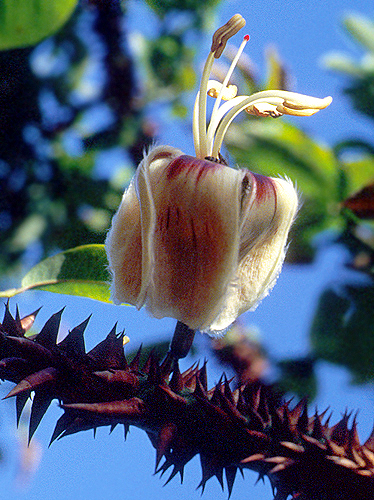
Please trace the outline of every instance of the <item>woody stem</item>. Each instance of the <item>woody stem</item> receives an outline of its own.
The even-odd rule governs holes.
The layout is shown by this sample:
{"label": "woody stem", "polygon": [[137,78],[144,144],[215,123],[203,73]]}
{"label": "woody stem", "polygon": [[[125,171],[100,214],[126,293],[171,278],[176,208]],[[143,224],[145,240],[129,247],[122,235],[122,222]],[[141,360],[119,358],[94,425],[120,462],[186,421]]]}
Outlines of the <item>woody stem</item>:
{"label": "woody stem", "polygon": [[180,359],[186,357],[192,345],[196,331],[197,330],[193,330],[183,323],[178,321],[176,325],[174,333],[169,349],[169,351],[175,358]]}

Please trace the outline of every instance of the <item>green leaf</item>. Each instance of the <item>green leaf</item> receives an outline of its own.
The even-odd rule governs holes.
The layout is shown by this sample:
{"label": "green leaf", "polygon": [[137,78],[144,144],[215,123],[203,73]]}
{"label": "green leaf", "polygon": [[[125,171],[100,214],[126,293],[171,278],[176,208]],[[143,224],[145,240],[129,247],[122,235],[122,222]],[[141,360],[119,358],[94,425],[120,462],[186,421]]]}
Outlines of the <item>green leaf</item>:
{"label": "green leaf", "polygon": [[313,349],[312,354],[319,358],[347,367],[352,374],[354,383],[363,383],[374,380],[374,289],[372,285],[346,285],[337,289],[328,289],[322,294],[313,323],[311,333],[311,340]]}
{"label": "green leaf", "polygon": [[79,0],[1,0],[0,5],[0,50],[6,50],[34,45],[46,37],[53,34],[62,27],[72,14]]}
{"label": "green leaf", "polygon": [[353,14],[355,15],[350,15],[345,18],[344,23],[345,27],[350,34],[360,43],[366,48],[374,53],[374,24],[372,20],[368,18],[357,14]]}
{"label": "green leaf", "polygon": [[10,297],[27,290],[41,290],[58,293],[86,297],[106,302],[110,302],[110,296],[109,287],[110,275],[107,268],[108,264],[104,245],[94,244],[77,247],[57,254],[42,261],[31,269],[22,280],[22,287],[17,289],[11,289],[0,293],[0,297]]}

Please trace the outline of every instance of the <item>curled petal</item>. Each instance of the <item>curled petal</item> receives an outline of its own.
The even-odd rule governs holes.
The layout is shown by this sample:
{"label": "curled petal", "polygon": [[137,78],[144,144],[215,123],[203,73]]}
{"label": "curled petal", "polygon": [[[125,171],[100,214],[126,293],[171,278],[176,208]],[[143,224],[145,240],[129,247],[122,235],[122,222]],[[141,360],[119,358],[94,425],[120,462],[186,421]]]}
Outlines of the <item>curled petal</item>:
{"label": "curled petal", "polygon": [[[151,257],[149,248],[143,245],[142,236],[140,206],[136,189],[136,177],[134,177],[124,194],[119,209],[113,218],[111,227],[106,239],[106,248],[110,269],[112,274],[111,295],[113,302],[117,304],[124,303],[135,305],[139,308],[143,305],[145,290],[144,280],[147,280],[147,271]],[[168,146],[161,148],[154,148],[151,152],[143,161],[153,161],[155,165],[169,162],[173,156],[179,156],[182,152]],[[147,211],[143,208],[142,218],[152,217],[152,207]]]}
{"label": "curled petal", "polygon": [[218,331],[223,330],[233,322],[237,316],[250,309],[254,309],[258,304],[272,289],[281,269],[284,259],[288,233],[297,211],[298,201],[296,190],[290,181],[282,179],[275,179],[251,173],[247,173],[242,181],[246,192],[243,194],[241,235],[238,266],[235,279],[230,283],[226,298],[226,306],[212,324],[210,328]]}

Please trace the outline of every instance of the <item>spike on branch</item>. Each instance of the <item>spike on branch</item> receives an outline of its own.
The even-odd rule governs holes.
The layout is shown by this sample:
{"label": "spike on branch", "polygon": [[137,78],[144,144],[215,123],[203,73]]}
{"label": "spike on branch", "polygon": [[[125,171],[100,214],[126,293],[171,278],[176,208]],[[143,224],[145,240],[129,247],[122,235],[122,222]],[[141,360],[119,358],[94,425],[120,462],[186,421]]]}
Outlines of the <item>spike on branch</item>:
{"label": "spike on branch", "polygon": [[206,361],[200,369],[196,364],[181,373],[177,362],[170,354],[160,363],[152,352],[140,369],[141,348],[129,364],[126,359],[123,348],[123,334],[117,335],[114,327],[102,342],[85,355],[84,334],[88,319],[73,329],[60,343],[56,344],[61,316],[61,311],[52,316],[34,338],[26,338],[19,312],[13,317],[7,304],[0,332],[0,373],[3,378],[18,383],[7,396],[16,396],[17,422],[31,391],[35,393],[32,404],[29,433],[30,440],[53,399],[59,401],[64,412],[58,421],[52,434],[51,441],[85,430],[106,426],[112,430],[119,424],[123,424],[126,435],[131,425],[145,429],[156,451],[156,470],[163,475],[167,470],[171,471],[166,483],[179,474],[183,481],[184,467],[193,457],[200,456],[202,471],[200,486],[203,491],[207,481],[215,476],[223,489],[225,475],[229,495],[231,495],[237,472],[247,468],[257,471],[260,479],[268,476],[276,494],[275,499],[285,500],[289,497],[312,500],[372,500],[374,496],[374,430],[363,445],[359,441],[356,418],[346,413],[337,424],[330,426],[330,416],[325,420],[326,411],[309,417],[306,401],[301,401],[292,407],[292,403],[281,401],[260,383],[248,384],[232,391],[228,380],[224,375],[212,389],[208,389]]}

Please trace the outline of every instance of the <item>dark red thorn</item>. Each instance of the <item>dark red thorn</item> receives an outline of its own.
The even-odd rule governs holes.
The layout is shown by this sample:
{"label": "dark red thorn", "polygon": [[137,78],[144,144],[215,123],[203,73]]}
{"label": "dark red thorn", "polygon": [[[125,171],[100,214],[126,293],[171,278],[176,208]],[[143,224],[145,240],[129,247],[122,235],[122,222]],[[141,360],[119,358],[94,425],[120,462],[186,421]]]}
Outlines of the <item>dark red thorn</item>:
{"label": "dark red thorn", "polygon": [[321,440],[324,436],[325,438],[321,422],[321,416],[317,414],[317,411],[314,416],[313,427],[311,435],[314,438],[318,440]]}
{"label": "dark red thorn", "polygon": [[238,391],[238,396],[236,406],[238,411],[242,413],[242,414],[246,414],[247,412],[247,406],[244,401],[242,388],[239,388]]}
{"label": "dark red thorn", "polygon": [[139,385],[139,380],[137,376],[128,370],[106,370],[102,371],[97,371],[92,373],[99,378],[106,381],[110,384],[114,383],[117,384],[123,384],[130,387],[135,388]]}
{"label": "dark red thorn", "polygon": [[308,432],[309,428],[309,422],[308,411],[307,402],[306,400],[302,400],[299,404],[303,403],[303,407],[302,412],[300,416],[297,421],[297,429],[299,432],[304,434]]}
{"label": "dark red thorn", "polygon": [[363,446],[364,446],[370,451],[374,453],[374,426],[371,432],[371,433],[366,441]]}
{"label": "dark red thorn", "polygon": [[223,473],[223,469],[222,467],[218,467],[216,471],[215,475],[221,487],[222,491],[224,491]]}
{"label": "dark red thorn", "polygon": [[109,417],[115,417],[119,419],[134,418],[142,417],[146,411],[144,403],[141,399],[135,397],[127,400],[106,402],[100,403],[83,403],[63,404],[62,408],[66,410],[73,410],[90,413],[100,416]]}
{"label": "dark red thorn", "polygon": [[83,357],[86,353],[85,351],[84,332],[90,319],[92,315],[91,315],[80,324],[71,330],[68,334],[57,346],[62,349],[69,358],[79,358]]}
{"label": "dark red thorn", "polygon": [[331,440],[340,446],[345,448],[348,444],[348,434],[349,436],[348,428],[348,423],[350,416],[350,414],[345,413],[340,421],[331,428]]}
{"label": "dark red thorn", "polygon": [[221,386],[221,384],[222,376],[219,381],[215,386],[213,393],[210,399],[210,401],[213,405],[218,406],[220,405],[220,401],[221,401],[220,395],[222,395]]}
{"label": "dark red thorn", "polygon": [[[251,464],[255,462],[263,462],[265,458],[265,455],[261,453],[256,453],[247,457],[240,462],[242,466],[246,466],[246,464]],[[243,476],[243,472],[242,469],[238,469],[241,471],[241,472]]]}
{"label": "dark red thorn", "polygon": [[42,363],[48,365],[53,360],[51,352],[46,348],[27,338],[20,337],[6,336],[4,340],[6,352],[12,356],[19,357],[32,360],[33,363],[38,364]]}
{"label": "dark red thorn", "polygon": [[173,423],[166,423],[161,429],[158,436],[156,448],[156,458],[155,471],[157,471],[160,462],[162,458],[170,449],[177,433],[177,426]]}
{"label": "dark red thorn", "polygon": [[110,429],[109,434],[113,434],[112,433],[116,427],[117,425],[117,423],[113,424],[110,426]]}
{"label": "dark red thorn", "polygon": [[196,375],[197,371],[187,379],[184,379],[183,383],[184,387],[185,388],[191,390],[189,391],[194,391],[196,387]]}
{"label": "dark red thorn", "polygon": [[129,368],[133,371],[139,371],[140,360],[142,351],[142,344],[141,344],[137,352],[132,360],[129,365]]}
{"label": "dark red thorn", "polygon": [[63,434],[74,421],[76,417],[72,414],[68,413],[65,412],[58,420],[57,422],[50,441],[48,446],[52,446],[50,445]]}
{"label": "dark red thorn", "polygon": [[172,391],[176,393],[180,393],[182,390],[184,386],[183,385],[183,379],[179,369],[179,363],[176,361],[174,365],[172,376],[169,383],[169,386]]}
{"label": "dark red thorn", "polygon": [[101,418],[95,418],[94,416],[90,416],[90,418],[82,418],[81,414],[80,416],[75,415],[71,422],[68,426],[63,432],[63,433],[59,435],[58,440],[70,435],[80,432],[93,429],[94,427],[102,425],[107,425],[110,423],[105,418],[104,422]]}
{"label": "dark red thorn", "polygon": [[294,430],[298,429],[300,418],[302,415],[307,403],[305,398],[299,401],[295,407],[291,410],[289,410],[289,421],[291,429]]}
{"label": "dark red thorn", "polygon": [[195,397],[201,398],[203,399],[207,399],[207,394],[200,380],[200,378],[198,374],[197,374],[195,378],[195,388],[193,393]]}
{"label": "dark red thorn", "polygon": [[234,401],[231,389],[228,381],[226,375],[224,375],[224,387],[223,385],[224,391],[224,395],[230,402],[233,406],[235,404]]}
{"label": "dark red thorn", "polygon": [[356,413],[353,420],[351,429],[349,431],[349,446],[350,450],[354,449],[356,450],[361,447],[360,442],[360,441],[357,429],[357,415]]}
{"label": "dark red thorn", "polygon": [[24,332],[26,332],[33,326],[35,319],[37,315],[41,309],[41,307],[40,307],[32,313],[28,315],[23,317],[20,321],[22,327]]}
{"label": "dark red thorn", "polygon": [[29,394],[30,391],[44,387],[54,384],[57,378],[57,371],[54,367],[50,367],[34,373],[28,376],[16,385],[3,399],[5,399],[19,395],[25,393]]}
{"label": "dark red thorn", "polygon": [[200,369],[198,373],[199,381],[200,381],[205,392],[208,390],[207,371],[206,364],[207,366],[207,361],[205,360],[203,365],[201,369]]}
{"label": "dark red thorn", "polygon": [[117,323],[116,323],[105,339],[95,346],[87,355],[96,362],[98,366],[103,369],[107,369],[111,368],[116,369],[123,369],[127,367],[127,362],[124,354],[123,343],[123,333],[118,336],[116,334]]}
{"label": "dark red thorn", "polygon": [[95,426],[93,429],[93,434],[94,440],[96,437],[97,428]]}
{"label": "dark red thorn", "polygon": [[183,471],[184,467],[183,466],[177,467],[179,466],[174,465],[173,469],[169,477],[164,484],[165,487],[179,472],[181,477],[181,483],[183,480]]}
{"label": "dark red thorn", "polygon": [[160,473],[161,478],[164,474],[173,464],[171,461],[166,458],[164,463],[155,471],[155,474],[159,474]]}
{"label": "dark red thorn", "polygon": [[126,441],[128,434],[130,430],[130,425],[126,423],[123,424],[124,428],[124,440]]}
{"label": "dark red thorn", "polygon": [[150,366],[148,376],[148,382],[152,385],[156,386],[164,384],[163,378],[162,377],[159,363],[156,358],[154,354],[151,358]]}
{"label": "dark red thorn", "polygon": [[151,365],[154,361],[155,355],[155,348],[152,348],[141,370],[141,372],[147,375],[149,374],[149,372]]}
{"label": "dark red thorn", "polygon": [[228,490],[228,500],[231,496],[237,472],[237,467],[235,466],[229,466],[225,468],[225,473]]}
{"label": "dark red thorn", "polygon": [[47,410],[53,398],[49,392],[41,391],[37,391],[34,395],[31,411],[29,427],[29,433],[28,440],[30,444],[30,442],[39,424]]}
{"label": "dark red thorn", "polygon": [[175,358],[171,353],[170,350],[166,355],[160,366],[161,375],[165,383],[168,381],[171,373]]}
{"label": "dark red thorn", "polygon": [[252,406],[255,411],[258,412],[260,405],[261,400],[262,392],[261,386],[259,386],[257,390],[253,393],[252,398]]}
{"label": "dark red thorn", "polygon": [[247,424],[247,419],[240,413],[232,402],[224,395],[220,392],[219,391],[218,396],[220,400],[220,408],[227,414],[232,418],[233,418],[238,422],[242,424]]}
{"label": "dark red thorn", "polygon": [[20,419],[25,405],[29,397],[29,394],[19,394],[16,398],[16,416],[17,428],[19,425]]}
{"label": "dark red thorn", "polygon": [[4,331],[8,335],[16,337],[23,337],[24,332],[20,323],[21,322],[15,320],[10,312],[9,302],[9,298],[5,304],[4,303],[5,307],[4,318],[3,317],[2,327]]}
{"label": "dark red thorn", "polygon": [[65,308],[65,307],[59,311],[51,316],[47,321],[40,332],[36,337],[36,342],[40,345],[48,349],[52,348],[56,345],[59,328],[62,314]]}
{"label": "dark red thorn", "polygon": [[[202,488],[202,493],[204,492],[206,483],[210,478],[219,473],[219,466],[217,466],[217,458],[200,453],[200,459],[202,471],[202,478],[197,488]],[[223,484],[223,477],[222,479],[222,486]]]}
{"label": "dark red thorn", "polygon": [[191,377],[195,377],[194,376],[198,370],[198,368],[197,363],[194,363],[191,367],[186,370],[181,374],[184,381],[191,378]]}
{"label": "dark red thorn", "polygon": [[160,390],[166,394],[169,398],[178,403],[184,406],[185,406],[188,404],[186,400],[181,396],[173,392],[169,386],[160,385],[159,388]]}

